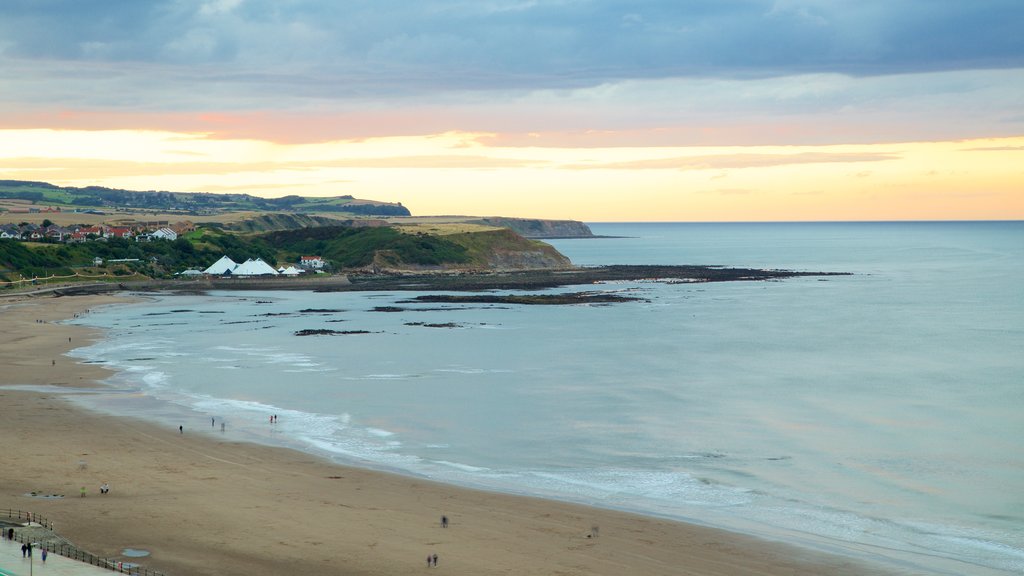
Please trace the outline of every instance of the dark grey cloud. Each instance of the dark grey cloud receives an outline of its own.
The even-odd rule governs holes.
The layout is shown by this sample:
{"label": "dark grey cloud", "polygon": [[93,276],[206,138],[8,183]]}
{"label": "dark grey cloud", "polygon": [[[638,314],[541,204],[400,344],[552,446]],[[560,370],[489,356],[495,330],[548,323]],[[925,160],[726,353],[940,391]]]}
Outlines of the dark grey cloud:
{"label": "dark grey cloud", "polygon": [[[965,138],[1021,134],[1024,83],[1024,1],[1017,0],[0,0],[0,126],[24,126],[41,117],[44,125],[75,125],[56,116],[60,110],[179,115],[168,120],[146,117],[156,128],[185,124],[196,130],[247,136],[265,133],[313,140],[460,131],[500,133],[490,144],[536,144],[539,132],[547,145],[591,146],[801,142],[806,143],[905,141],[920,138]],[[232,131],[212,120],[205,124],[189,116],[207,111],[256,113]],[[260,122],[259,113],[291,112],[305,125],[290,130]],[[301,119],[318,117],[315,127]]]}
{"label": "dark grey cloud", "polygon": [[976,68],[1024,67],[1024,3],[1019,0],[899,0],[820,1],[802,0],[546,0],[439,0],[415,2],[388,0],[6,0],[0,4],[0,59],[59,60],[224,67],[224,73],[322,75],[364,85],[367,91],[390,87],[412,90],[564,87],[585,86],[623,79],[692,76],[766,77],[815,72],[873,75]]}

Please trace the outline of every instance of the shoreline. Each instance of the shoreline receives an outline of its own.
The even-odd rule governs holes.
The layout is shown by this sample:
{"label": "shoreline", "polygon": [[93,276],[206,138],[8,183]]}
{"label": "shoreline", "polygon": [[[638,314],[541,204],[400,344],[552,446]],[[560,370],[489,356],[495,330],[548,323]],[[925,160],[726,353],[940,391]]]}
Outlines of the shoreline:
{"label": "shoreline", "polygon": [[[53,324],[89,307],[130,301],[124,298],[100,295],[70,298],[26,298],[0,302],[6,332],[0,336],[0,360],[9,367],[0,378],[0,427],[9,453],[0,475],[4,480],[0,507],[30,510],[53,520],[59,533],[81,547],[101,556],[117,557],[124,548],[145,549],[153,554],[136,562],[168,574],[279,574],[283,573],[390,574],[423,568],[423,555],[438,553],[440,567],[456,574],[826,574],[894,574],[882,567],[712,528],[569,503],[462,488],[411,477],[339,465],[302,452],[169,429],[126,417],[110,417],[85,410],[51,392],[16,391],[10,385],[54,385],[69,389],[94,387],[112,372],[99,366],[78,364],[64,354],[84,340],[102,339],[102,333],[85,327]],[[65,494],[63,499],[41,499],[24,496],[31,491]],[[111,494],[100,496],[96,488],[103,482],[111,483]],[[448,530],[437,526],[441,514],[452,519]],[[80,484],[87,488],[87,498],[77,497]],[[590,527],[600,526],[596,539]]]}

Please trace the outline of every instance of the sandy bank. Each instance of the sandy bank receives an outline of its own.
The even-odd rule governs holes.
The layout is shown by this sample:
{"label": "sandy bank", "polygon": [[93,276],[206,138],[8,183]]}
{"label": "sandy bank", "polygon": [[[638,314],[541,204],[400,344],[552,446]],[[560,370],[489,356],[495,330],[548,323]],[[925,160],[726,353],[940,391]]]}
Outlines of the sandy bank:
{"label": "sandy bank", "polygon": [[[115,558],[125,547],[151,551],[143,564],[171,575],[402,574],[425,570],[427,554],[438,554],[438,569],[454,575],[508,574],[543,575],[829,575],[883,574],[862,564],[703,527],[549,501],[455,488],[416,479],[338,466],[299,452],[243,443],[195,421],[182,433],[129,418],[112,418],[77,409],[56,394],[15,391],[1,385],[44,384],[84,387],[107,375],[101,367],[78,365],[62,354],[71,347],[100,335],[83,328],[52,323],[84,309],[119,301],[111,296],[99,296],[0,300],[0,437],[5,445],[0,471],[0,508],[30,510],[51,519],[61,534],[92,553]],[[64,499],[38,499],[24,495],[30,491],[65,494]],[[112,492],[101,496],[97,487],[108,481]],[[438,525],[443,514],[451,520],[448,529]],[[89,491],[85,499],[77,496],[82,485]]]}

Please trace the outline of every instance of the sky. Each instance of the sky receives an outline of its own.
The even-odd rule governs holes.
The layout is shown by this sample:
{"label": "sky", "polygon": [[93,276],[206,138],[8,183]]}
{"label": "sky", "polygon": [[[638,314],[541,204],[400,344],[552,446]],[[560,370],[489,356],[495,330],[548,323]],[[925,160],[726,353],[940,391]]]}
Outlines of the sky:
{"label": "sky", "polygon": [[0,179],[38,180],[69,186],[95,185],[142,190],[241,192],[262,196],[352,196],[401,203],[417,215],[492,215],[601,221],[752,221],[1024,219],[1024,1],[1009,0],[1,0],[0,5]]}

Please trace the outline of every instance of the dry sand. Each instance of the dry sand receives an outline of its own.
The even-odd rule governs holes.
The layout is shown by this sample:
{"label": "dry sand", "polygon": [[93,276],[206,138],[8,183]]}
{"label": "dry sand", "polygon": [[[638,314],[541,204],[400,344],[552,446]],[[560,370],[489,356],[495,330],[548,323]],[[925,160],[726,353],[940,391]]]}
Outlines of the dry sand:
{"label": "dry sand", "polygon": [[[107,375],[101,367],[77,364],[62,353],[100,335],[84,328],[53,323],[90,307],[119,302],[113,296],[0,298],[0,491],[0,507],[31,511],[52,520],[58,533],[92,553],[116,559],[125,547],[151,551],[141,564],[174,575],[406,574],[426,570],[426,556],[438,554],[438,571],[455,575],[809,575],[892,574],[869,565],[709,528],[551,501],[462,489],[417,479],[339,466],[300,452],[231,441],[231,436],[163,428],[130,418],[114,418],[75,408],[58,394],[12,390],[5,385],[46,384],[86,387]],[[27,496],[30,491],[67,496],[62,499],[44,499]],[[100,496],[98,486],[109,481],[111,493]],[[451,520],[448,529],[438,525],[443,514]],[[599,526],[598,537],[588,537],[592,526]],[[83,485],[89,494],[78,497]]]}

